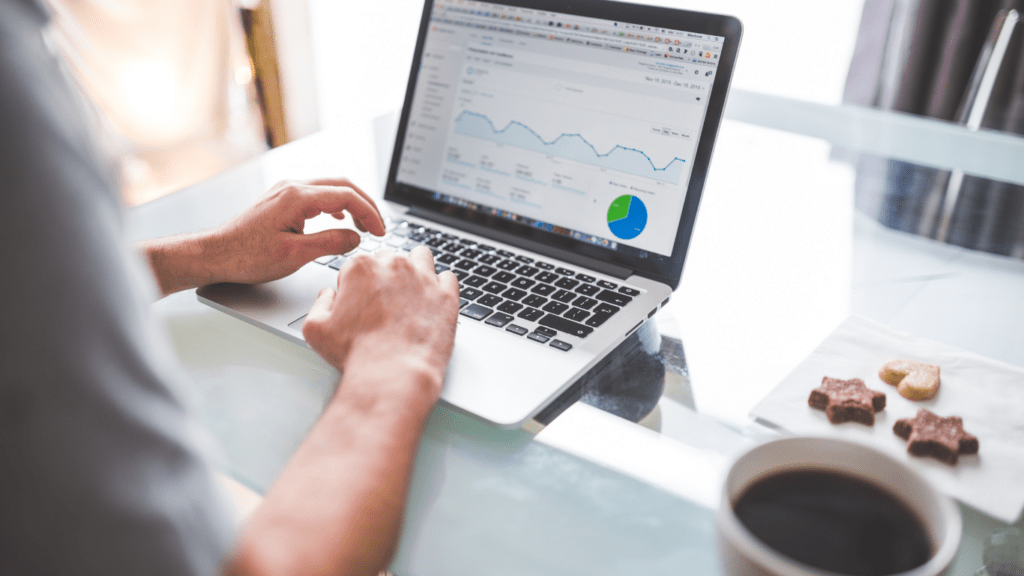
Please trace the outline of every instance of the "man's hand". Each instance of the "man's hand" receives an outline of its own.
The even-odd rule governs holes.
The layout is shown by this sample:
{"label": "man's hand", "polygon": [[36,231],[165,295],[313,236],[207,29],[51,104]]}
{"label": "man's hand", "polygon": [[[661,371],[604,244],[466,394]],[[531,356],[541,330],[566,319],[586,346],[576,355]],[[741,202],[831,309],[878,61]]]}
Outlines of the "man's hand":
{"label": "man's hand", "polygon": [[396,549],[414,458],[421,431],[439,394],[443,375],[452,351],[459,302],[457,278],[449,270],[435,276],[432,254],[424,247],[417,247],[406,257],[387,252],[357,256],[340,268],[337,291],[324,289],[306,317],[303,332],[308,344],[344,373],[333,399],[252,517],[226,569],[229,575],[332,574],[375,574],[386,567]]}
{"label": "man's hand", "polygon": [[305,221],[322,213],[328,213],[341,220],[347,211],[353,218],[356,228],[379,236],[385,233],[383,221],[373,200],[347,178],[278,183],[253,205],[223,225],[207,232],[142,242],[141,247],[149,261],[163,295],[181,290],[219,282],[258,283],[279,279],[292,273],[305,264],[318,257],[331,254],[343,254],[355,248],[361,239],[353,230],[328,230],[313,234],[304,234]]}
{"label": "man's hand", "polygon": [[406,257],[390,252],[380,252],[373,256],[357,256],[340,269],[337,292],[325,287],[311,308],[304,324],[303,333],[311,347],[340,370],[346,371],[353,357],[362,364],[372,364],[379,359],[379,366],[392,366],[396,363],[420,371],[436,382],[438,394],[440,390],[440,383],[452,351],[459,297],[457,279],[450,271],[435,275],[432,254],[424,247],[417,247]]}

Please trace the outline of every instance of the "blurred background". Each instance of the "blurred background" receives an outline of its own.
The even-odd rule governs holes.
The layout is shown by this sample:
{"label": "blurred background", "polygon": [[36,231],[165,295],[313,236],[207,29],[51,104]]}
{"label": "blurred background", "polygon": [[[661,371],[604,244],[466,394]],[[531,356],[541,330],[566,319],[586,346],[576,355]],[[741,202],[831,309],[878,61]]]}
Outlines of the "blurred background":
{"label": "blurred background", "polygon": [[[394,113],[401,106],[422,5],[419,0],[338,1],[334,0],[50,0],[60,45],[79,84],[95,106],[96,125],[104,150],[119,176],[125,203],[134,206],[204,179],[272,148],[327,128],[367,142],[361,157],[339,159],[339,175],[352,163],[375,163],[373,136],[368,120]],[[987,134],[1024,134],[1024,42],[1018,22],[1018,0],[776,0],[653,0],[656,4],[736,15],[745,26],[728,117],[759,115],[754,123],[811,135],[801,124],[818,112],[854,119],[858,108],[891,111],[898,122],[905,115],[929,119],[935,130],[958,129]],[[978,169],[965,170],[941,161],[918,163],[914,154],[899,156],[899,132],[892,135],[863,135],[853,149],[833,140],[832,158],[855,168],[855,208],[887,227],[982,251],[1024,259],[1024,191],[1014,177],[1001,180]],[[892,141],[871,144],[882,136]]]}

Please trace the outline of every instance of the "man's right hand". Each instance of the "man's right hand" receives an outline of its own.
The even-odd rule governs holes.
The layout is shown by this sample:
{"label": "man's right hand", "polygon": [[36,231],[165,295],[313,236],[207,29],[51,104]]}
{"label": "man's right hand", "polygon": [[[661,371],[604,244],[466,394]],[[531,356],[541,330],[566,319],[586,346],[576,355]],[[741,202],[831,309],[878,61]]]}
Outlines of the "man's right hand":
{"label": "man's right hand", "polygon": [[386,568],[396,549],[416,451],[421,432],[440,393],[445,370],[452,352],[459,302],[457,278],[448,270],[436,276],[430,251],[419,246],[406,257],[391,252],[352,258],[339,271],[337,291],[324,289],[306,317],[303,332],[310,346],[344,373],[338,391],[253,516],[226,571],[233,575],[326,574],[374,574]]}
{"label": "man's right hand", "polygon": [[311,308],[304,324],[303,333],[310,346],[339,370],[346,371],[355,360],[362,366],[371,365],[382,371],[404,367],[421,373],[437,386],[429,391],[436,400],[452,350],[459,302],[457,278],[449,270],[435,275],[433,257],[426,247],[417,247],[406,257],[390,252],[381,252],[371,256],[359,256],[350,260],[339,272],[337,292],[325,287]]}

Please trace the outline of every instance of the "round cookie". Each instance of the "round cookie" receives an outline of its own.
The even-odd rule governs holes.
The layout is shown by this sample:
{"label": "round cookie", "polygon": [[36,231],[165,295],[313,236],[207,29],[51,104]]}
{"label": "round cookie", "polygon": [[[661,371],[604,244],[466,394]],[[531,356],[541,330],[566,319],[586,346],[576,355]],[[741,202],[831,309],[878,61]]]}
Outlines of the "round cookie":
{"label": "round cookie", "polygon": [[940,370],[938,366],[905,359],[894,359],[885,363],[879,371],[878,375],[884,382],[896,386],[899,394],[910,400],[925,400],[934,397],[940,384]]}

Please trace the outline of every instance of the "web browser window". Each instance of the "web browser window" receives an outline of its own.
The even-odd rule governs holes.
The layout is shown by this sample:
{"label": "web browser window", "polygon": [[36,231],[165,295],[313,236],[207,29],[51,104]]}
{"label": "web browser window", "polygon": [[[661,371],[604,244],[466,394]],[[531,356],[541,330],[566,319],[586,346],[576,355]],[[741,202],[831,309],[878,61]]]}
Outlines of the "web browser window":
{"label": "web browser window", "polygon": [[627,247],[671,256],[696,150],[724,37],[470,1],[437,2],[432,11],[396,177],[399,182],[432,191],[434,199],[506,218],[611,249]]}

